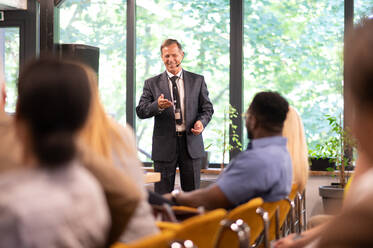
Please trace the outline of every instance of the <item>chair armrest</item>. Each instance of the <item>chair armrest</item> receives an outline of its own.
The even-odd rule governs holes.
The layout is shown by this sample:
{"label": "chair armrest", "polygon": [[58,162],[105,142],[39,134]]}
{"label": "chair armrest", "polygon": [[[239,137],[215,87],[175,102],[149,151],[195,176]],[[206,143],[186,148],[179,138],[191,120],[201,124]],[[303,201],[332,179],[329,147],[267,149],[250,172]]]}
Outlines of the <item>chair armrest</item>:
{"label": "chair armrest", "polygon": [[157,226],[162,232],[167,231],[175,231],[179,229],[180,228],[180,224],[178,223],[169,222],[157,221],[156,224]]}

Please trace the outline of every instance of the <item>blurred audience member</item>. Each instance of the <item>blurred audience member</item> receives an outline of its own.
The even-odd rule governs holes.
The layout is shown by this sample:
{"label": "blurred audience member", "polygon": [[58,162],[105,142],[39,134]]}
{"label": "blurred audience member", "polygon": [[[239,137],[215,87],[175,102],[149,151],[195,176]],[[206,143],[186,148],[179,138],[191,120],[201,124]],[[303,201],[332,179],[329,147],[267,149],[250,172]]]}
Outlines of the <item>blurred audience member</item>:
{"label": "blurred audience member", "polygon": [[21,72],[18,84],[18,97],[16,115],[16,130],[22,145],[22,157],[25,169],[2,174],[0,178],[0,247],[101,247],[105,244],[107,232],[110,224],[107,208],[102,190],[93,177],[79,163],[76,159],[76,151],[75,138],[77,132],[83,125],[88,114],[91,95],[87,76],[82,68],[74,64],[51,59],[43,59],[32,62]]}
{"label": "blurred audience member", "polygon": [[289,107],[289,111],[285,120],[282,135],[288,139],[287,146],[292,161],[293,175],[293,183],[298,184],[298,191],[302,193],[305,188],[308,178],[309,165],[308,160],[308,151],[305,137],[303,124],[301,119],[298,113],[293,107]]}
{"label": "blurred audience member", "polygon": [[141,192],[141,200],[125,231],[120,239],[123,242],[130,242],[145,236],[157,233],[159,232],[152,214],[150,206],[147,201],[147,194],[145,189],[144,172],[142,169],[142,165],[137,156],[137,151],[135,138],[132,129],[128,126],[122,127],[106,114],[99,98],[97,77],[94,71],[88,67],[84,67],[89,78],[92,96],[90,110],[88,120],[81,134],[82,139],[92,150],[106,158],[111,163],[106,165],[108,169],[114,165],[118,168],[125,174],[133,178],[136,183],[136,189]]}
{"label": "blurred audience member", "polygon": [[[365,154],[368,164],[372,166],[373,156],[373,128],[373,55],[372,51],[373,43],[373,19],[363,19],[347,36],[345,43],[345,81],[346,93],[352,103],[352,133],[356,137],[358,148]],[[320,240],[319,247],[373,247],[373,237],[371,233],[373,226],[373,167],[370,167],[357,181],[355,177],[348,196],[348,202],[340,215],[331,222],[327,227],[329,232],[322,235]]]}
{"label": "blurred audience member", "polygon": [[[128,176],[121,173],[119,169],[112,166],[108,167],[107,164],[111,163],[103,157],[97,154],[81,142],[78,142],[78,148],[77,156],[81,162],[95,177],[99,182],[104,191],[110,212],[111,220],[111,225],[107,241],[107,246],[117,241],[125,229],[131,216],[134,212],[140,197],[139,191],[133,189],[134,181]],[[24,168],[25,166],[21,160],[20,144],[15,134],[13,118],[5,113],[3,107],[0,110],[0,143],[2,147],[0,151],[0,174],[10,170]],[[5,86],[4,81],[0,81],[1,95],[5,96]],[[0,107],[5,105],[5,97],[0,97]],[[82,67],[79,63],[77,66]]]}
{"label": "blurred audience member", "polygon": [[344,202],[343,208],[340,214],[330,220],[329,222],[311,229],[302,234],[302,238],[296,238],[295,234],[290,235],[276,242],[274,246],[278,248],[313,247],[373,247],[373,237],[370,232],[373,227],[373,212],[372,208],[373,200],[373,148],[372,144],[373,136],[372,128],[373,122],[373,55],[370,50],[373,45],[373,20],[363,19],[359,25],[348,35],[345,44],[345,74],[346,94],[352,103],[352,134],[357,139],[358,155],[354,176]]}
{"label": "blurred audience member", "polygon": [[291,160],[286,147],[286,138],[282,137],[282,131],[284,122],[289,108],[288,103],[282,96],[275,92],[261,92],[256,94],[247,112],[246,126],[250,142],[247,150],[242,152],[233,159],[226,168],[215,183],[206,188],[188,192],[173,192],[165,197],[174,201],[179,204],[194,207],[203,206],[208,209],[221,208],[232,208],[246,202],[255,197],[261,197],[266,201],[272,202],[285,198],[290,192],[292,184],[292,171]]}

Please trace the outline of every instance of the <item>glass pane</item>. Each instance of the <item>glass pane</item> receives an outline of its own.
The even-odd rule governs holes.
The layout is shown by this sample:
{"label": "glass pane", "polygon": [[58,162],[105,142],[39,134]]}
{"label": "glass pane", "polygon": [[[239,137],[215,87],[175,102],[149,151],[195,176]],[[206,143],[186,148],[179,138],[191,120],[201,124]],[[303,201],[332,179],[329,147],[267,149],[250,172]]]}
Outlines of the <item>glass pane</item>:
{"label": "glass pane", "polygon": [[289,100],[291,105],[295,107],[301,115],[305,128],[308,145],[310,149],[331,135],[331,130],[325,115],[330,115],[340,117],[343,107],[342,83],[343,79],[343,63],[342,58],[344,23],[344,2],[327,0],[313,1],[302,0],[296,1],[275,1],[261,0],[253,1],[245,0],[244,39],[244,76],[245,80],[244,93],[245,108],[247,108],[253,96],[257,92],[265,90],[277,91]]}
{"label": "glass pane", "polygon": [[373,18],[373,0],[354,0],[354,23],[357,23],[361,18],[362,17],[368,17]]}
{"label": "glass pane", "polygon": [[7,28],[0,28],[0,54],[4,62],[4,67],[6,87],[7,96],[5,108],[5,112],[14,113],[16,104],[17,96],[17,91],[16,82],[18,78],[19,68],[20,39],[19,28],[17,27]]}
{"label": "glass pane", "polygon": [[126,100],[126,4],[126,0],[112,0],[108,1],[96,0],[87,1],[75,0],[66,0],[60,8],[60,43],[70,43],[83,44],[100,47],[99,72],[99,89],[102,100],[107,112],[123,124],[125,123]]}
{"label": "glass pane", "polygon": [[[185,70],[204,75],[210,95],[210,99],[213,103],[215,112],[212,120],[203,133],[205,146],[212,144],[208,150],[212,152],[210,162],[221,163],[222,155],[221,149],[222,143],[222,126],[224,110],[229,102],[229,0],[192,0],[188,1],[180,0],[137,0],[137,24],[136,29],[137,33],[136,70],[136,98],[137,104],[142,93],[144,79],[163,73],[165,69],[160,56],[160,46],[163,40],[170,38],[176,39],[182,44],[185,56],[182,66]],[[138,146],[148,154],[151,154],[153,122],[153,118],[145,120],[136,119]],[[152,161],[143,154],[140,154],[142,161]]]}

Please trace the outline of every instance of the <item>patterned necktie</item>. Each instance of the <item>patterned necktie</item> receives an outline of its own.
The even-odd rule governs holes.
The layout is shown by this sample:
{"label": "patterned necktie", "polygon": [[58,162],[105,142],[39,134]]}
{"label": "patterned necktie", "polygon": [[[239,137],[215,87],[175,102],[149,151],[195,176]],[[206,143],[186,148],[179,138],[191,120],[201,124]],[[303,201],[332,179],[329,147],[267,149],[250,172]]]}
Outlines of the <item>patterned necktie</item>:
{"label": "patterned necktie", "polygon": [[180,125],[182,124],[182,116],[181,109],[180,98],[178,88],[176,82],[176,80],[179,78],[176,76],[174,76],[171,78],[170,79],[172,83],[173,96],[175,109],[175,119],[177,124]]}

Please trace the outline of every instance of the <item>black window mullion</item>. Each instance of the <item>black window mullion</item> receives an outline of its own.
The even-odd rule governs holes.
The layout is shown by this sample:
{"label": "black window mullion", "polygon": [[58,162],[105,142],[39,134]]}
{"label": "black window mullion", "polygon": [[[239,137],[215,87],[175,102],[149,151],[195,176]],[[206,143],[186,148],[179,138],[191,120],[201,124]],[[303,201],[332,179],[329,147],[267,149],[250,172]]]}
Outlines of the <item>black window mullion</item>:
{"label": "black window mullion", "polygon": [[[243,143],[243,131],[242,118],[241,113],[243,113],[243,45],[243,19],[244,7],[243,0],[230,0],[230,72],[229,93],[230,95],[229,100],[231,105],[236,109],[238,113],[238,117],[233,119],[233,125],[237,125],[236,133],[241,144]],[[239,153],[239,149],[234,149],[230,151],[230,159],[232,159],[235,155]],[[233,133],[233,129],[230,127],[229,133],[229,137],[232,137]],[[234,146],[232,139],[229,139],[230,144]]]}

